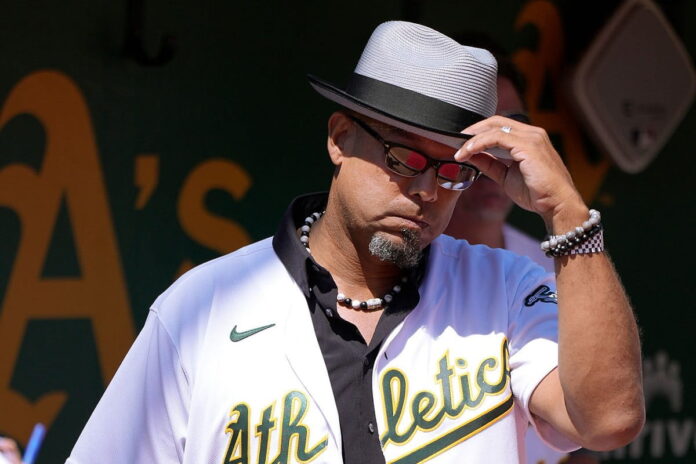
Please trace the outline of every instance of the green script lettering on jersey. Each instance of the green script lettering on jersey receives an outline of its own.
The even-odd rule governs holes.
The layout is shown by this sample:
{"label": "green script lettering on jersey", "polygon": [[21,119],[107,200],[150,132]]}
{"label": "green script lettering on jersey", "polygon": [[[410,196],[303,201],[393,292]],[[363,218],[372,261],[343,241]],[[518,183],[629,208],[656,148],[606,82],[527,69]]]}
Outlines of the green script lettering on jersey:
{"label": "green script lettering on jersey", "polygon": [[[461,358],[456,359],[456,367],[451,364],[449,351],[439,359],[436,370],[435,381],[440,386],[434,391],[420,391],[410,396],[408,390],[408,375],[396,368],[386,370],[381,379],[381,392],[384,406],[385,430],[381,437],[382,446],[386,447],[391,444],[401,445],[407,442],[419,431],[427,432],[435,430],[445,418],[453,419],[462,415],[464,411],[476,409],[486,397],[503,393],[508,385],[510,373],[508,362],[508,353],[507,340],[502,341],[500,357],[492,356],[483,360],[476,369],[467,369],[467,361]],[[443,449],[431,449],[432,454],[438,454]],[[486,423],[476,429],[484,428]],[[496,380],[490,381],[491,376]]]}
{"label": "green script lettering on jersey", "polygon": [[[310,439],[310,428],[303,423],[309,407],[309,401],[304,393],[297,391],[292,391],[283,396],[283,405],[280,419],[274,415],[275,402],[264,409],[261,414],[259,423],[254,427],[254,433],[257,438],[258,444],[254,461],[250,444],[250,420],[251,412],[249,406],[245,403],[239,403],[232,408],[230,414],[231,419],[225,428],[225,433],[230,434],[223,464],[251,464],[252,462],[262,464],[283,464],[294,461],[305,462],[310,462],[322,453],[328,445],[328,435],[312,446],[308,446]],[[273,452],[270,448],[272,433],[280,433],[279,444],[275,458],[269,459]]]}
{"label": "green script lettering on jersey", "polygon": [[243,403],[240,403],[231,409],[230,416],[235,418],[228,423],[225,429],[225,433],[231,433],[225,457],[223,462],[226,464],[248,464],[249,448],[249,406]]}

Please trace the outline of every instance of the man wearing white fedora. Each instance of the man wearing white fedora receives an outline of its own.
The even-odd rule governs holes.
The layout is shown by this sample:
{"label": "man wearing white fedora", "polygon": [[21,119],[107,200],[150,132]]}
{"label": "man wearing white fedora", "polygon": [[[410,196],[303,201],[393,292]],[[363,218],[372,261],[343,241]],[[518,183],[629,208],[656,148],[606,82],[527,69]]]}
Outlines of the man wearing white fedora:
{"label": "man wearing white fedora", "polygon": [[[335,168],[329,194],[306,195],[292,202],[275,236],[190,270],[156,300],[144,327],[82,433],[67,463],[289,463],[299,462],[330,463],[507,463],[524,461],[524,433],[530,421],[547,443],[560,449],[609,449],[624,445],[637,435],[644,421],[638,334],[632,311],[604,247],[600,214],[587,208],[543,130],[495,114],[496,62],[486,50],[463,46],[430,28],[406,22],[387,22],[375,29],[347,86],[342,89],[310,75],[311,86],[344,108],[329,117],[327,149]],[[556,278],[530,261],[503,250],[471,245],[442,235],[458,197],[482,173],[500,184],[518,205],[541,216],[551,236],[541,247],[555,259]]]}

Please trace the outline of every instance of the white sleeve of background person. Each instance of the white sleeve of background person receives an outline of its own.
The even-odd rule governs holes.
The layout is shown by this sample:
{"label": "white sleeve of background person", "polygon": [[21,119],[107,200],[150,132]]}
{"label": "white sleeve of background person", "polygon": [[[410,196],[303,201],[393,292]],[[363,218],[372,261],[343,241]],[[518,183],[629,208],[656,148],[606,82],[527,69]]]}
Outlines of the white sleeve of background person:
{"label": "white sleeve of background person", "polygon": [[182,462],[188,413],[189,385],[184,371],[181,366],[176,348],[156,312],[151,311],[144,326],[93,413],[65,464],[88,464],[100,462],[131,464],[150,463],[166,464]]}
{"label": "white sleeve of background person", "polygon": [[524,276],[510,294],[513,299],[510,306],[509,345],[512,388],[518,400],[542,439],[552,447],[561,451],[570,451],[580,447],[542,420],[536,420],[529,411],[529,402],[534,391],[538,385],[558,364],[558,356],[557,333],[558,329],[557,304],[551,301],[555,296],[556,288],[553,274],[547,273],[539,266],[526,258],[517,260],[516,265],[523,267],[515,271]]}
{"label": "white sleeve of background person", "polygon": [[540,242],[521,231],[508,224],[503,224],[503,233],[506,249],[519,255],[528,257],[541,266],[548,272],[554,272],[554,259],[546,256],[540,247]]}

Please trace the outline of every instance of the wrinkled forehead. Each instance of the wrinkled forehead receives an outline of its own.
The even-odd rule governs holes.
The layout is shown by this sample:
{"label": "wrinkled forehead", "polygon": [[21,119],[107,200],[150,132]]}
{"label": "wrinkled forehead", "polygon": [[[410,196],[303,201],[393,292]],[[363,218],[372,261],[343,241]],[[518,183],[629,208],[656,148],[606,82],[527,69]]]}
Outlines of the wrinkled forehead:
{"label": "wrinkled forehead", "polygon": [[387,136],[403,138],[407,139],[412,137],[416,137],[415,134],[409,133],[408,131],[392,126],[380,121],[369,119],[367,122],[384,137],[389,137]]}
{"label": "wrinkled forehead", "polygon": [[379,133],[382,138],[389,142],[400,143],[429,155],[434,158],[443,159],[450,159],[456,151],[456,149],[427,138],[370,118],[359,114],[360,119],[366,122]]}
{"label": "wrinkled forehead", "polygon": [[405,130],[374,119],[362,114],[352,111],[345,111],[350,117],[358,119],[364,122],[376,131],[385,139],[389,141],[393,141],[415,139],[422,139],[424,138]]}

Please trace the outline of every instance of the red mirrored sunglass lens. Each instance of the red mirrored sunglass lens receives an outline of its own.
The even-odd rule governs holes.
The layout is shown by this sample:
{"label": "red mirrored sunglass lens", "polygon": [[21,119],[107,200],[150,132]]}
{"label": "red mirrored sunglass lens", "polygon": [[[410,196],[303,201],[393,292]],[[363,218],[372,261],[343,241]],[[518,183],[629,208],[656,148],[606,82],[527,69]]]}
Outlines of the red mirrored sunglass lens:
{"label": "red mirrored sunglass lens", "polygon": [[[461,172],[462,174],[462,169],[460,165],[454,164],[444,164],[439,167],[438,171],[438,175],[447,179],[454,180],[459,179]],[[464,169],[467,171],[469,169]]]}
{"label": "red mirrored sunglass lens", "polygon": [[419,171],[423,170],[427,165],[427,159],[421,154],[411,150],[400,148],[393,149],[395,157],[401,161],[404,164],[410,168]]}

